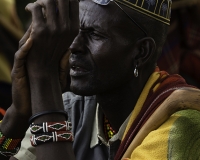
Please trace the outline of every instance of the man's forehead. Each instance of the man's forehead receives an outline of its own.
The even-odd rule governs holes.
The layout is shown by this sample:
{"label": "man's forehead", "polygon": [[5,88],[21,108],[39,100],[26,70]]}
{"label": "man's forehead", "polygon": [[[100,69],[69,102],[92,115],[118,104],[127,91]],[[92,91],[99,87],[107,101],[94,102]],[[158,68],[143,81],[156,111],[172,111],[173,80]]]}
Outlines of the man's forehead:
{"label": "man's forehead", "polygon": [[106,23],[104,22],[110,21],[114,22],[116,21],[120,21],[122,13],[114,4],[110,3],[109,6],[102,6],[95,3],[91,0],[83,0],[85,1],[80,1],[80,21],[86,21],[90,23],[96,23],[97,21],[101,21],[101,23]]}
{"label": "man's forehead", "polygon": [[83,13],[83,12],[87,12],[87,14],[91,14],[97,12],[102,12],[103,15],[103,8],[106,6],[102,6],[97,4],[91,0],[81,0],[79,4],[80,11]]}

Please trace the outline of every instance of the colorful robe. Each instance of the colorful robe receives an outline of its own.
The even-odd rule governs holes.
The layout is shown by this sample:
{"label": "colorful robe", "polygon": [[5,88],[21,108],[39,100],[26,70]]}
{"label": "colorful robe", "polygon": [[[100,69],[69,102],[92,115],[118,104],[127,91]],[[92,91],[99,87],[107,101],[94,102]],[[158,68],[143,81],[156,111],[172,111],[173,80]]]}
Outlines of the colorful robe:
{"label": "colorful robe", "polygon": [[[197,133],[200,133],[200,112],[195,110],[184,110],[178,112],[174,114],[163,123],[147,135],[140,144],[132,149],[131,156],[126,159],[136,160],[151,159],[155,160],[176,159],[180,160],[197,159],[200,157],[200,135]],[[160,71],[158,69],[152,74],[147,83],[134,109],[128,124],[121,144],[115,157],[115,160],[121,159],[124,154],[128,148],[131,149],[130,145],[139,132],[146,122],[152,115],[155,111],[166,99],[170,94],[176,90],[181,89],[187,87],[193,87],[186,84],[184,79],[178,75],[168,75],[166,72]],[[199,106],[200,109],[200,103]]]}

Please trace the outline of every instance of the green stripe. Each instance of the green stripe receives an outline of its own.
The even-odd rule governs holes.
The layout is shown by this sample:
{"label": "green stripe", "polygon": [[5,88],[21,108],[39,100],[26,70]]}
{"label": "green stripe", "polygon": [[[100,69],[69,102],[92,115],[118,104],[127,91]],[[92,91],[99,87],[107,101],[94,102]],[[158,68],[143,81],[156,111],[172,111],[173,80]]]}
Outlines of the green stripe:
{"label": "green stripe", "polygon": [[200,112],[193,110],[183,110],[185,111],[180,111],[175,114],[180,116],[174,123],[170,130],[168,144],[168,160],[200,160]]}

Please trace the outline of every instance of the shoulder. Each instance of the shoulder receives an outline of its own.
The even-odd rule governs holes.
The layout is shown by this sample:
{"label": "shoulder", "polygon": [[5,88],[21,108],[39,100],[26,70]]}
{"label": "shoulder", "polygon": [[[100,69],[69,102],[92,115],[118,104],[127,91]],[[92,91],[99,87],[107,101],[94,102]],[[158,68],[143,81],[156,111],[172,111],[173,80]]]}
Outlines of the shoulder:
{"label": "shoulder", "polygon": [[184,160],[191,159],[198,159],[199,156],[200,158],[200,112],[195,110],[184,110],[182,111],[176,112],[175,114],[171,116],[171,118],[176,117],[176,119],[172,125],[169,130],[168,147],[168,159],[173,159],[173,157],[177,157],[177,156],[181,157],[178,159],[186,159]]}
{"label": "shoulder", "polygon": [[169,117],[170,118],[158,128],[157,129],[152,131],[147,135],[143,141],[133,152],[131,156],[134,160],[144,159],[165,160],[179,160],[198,159],[200,156],[200,112],[195,110],[184,110],[175,113]]}

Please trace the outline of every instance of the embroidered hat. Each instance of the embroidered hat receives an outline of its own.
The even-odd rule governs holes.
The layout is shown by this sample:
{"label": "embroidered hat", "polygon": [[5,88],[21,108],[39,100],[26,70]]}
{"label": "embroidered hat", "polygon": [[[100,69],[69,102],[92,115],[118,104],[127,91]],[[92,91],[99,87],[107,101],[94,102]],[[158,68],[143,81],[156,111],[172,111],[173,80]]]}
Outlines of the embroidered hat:
{"label": "embroidered hat", "polygon": [[[139,12],[157,20],[168,25],[170,24],[170,20],[171,12],[172,1],[170,0],[114,0],[117,2],[126,6]],[[92,0],[95,2],[102,5],[106,5],[111,1],[115,1],[113,0]]]}

